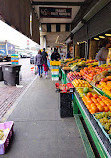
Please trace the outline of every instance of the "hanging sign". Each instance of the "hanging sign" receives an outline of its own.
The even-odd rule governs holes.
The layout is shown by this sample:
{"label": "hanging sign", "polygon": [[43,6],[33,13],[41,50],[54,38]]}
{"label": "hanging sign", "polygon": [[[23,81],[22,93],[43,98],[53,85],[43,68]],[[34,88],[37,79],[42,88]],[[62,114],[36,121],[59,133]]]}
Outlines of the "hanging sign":
{"label": "hanging sign", "polygon": [[72,9],[70,8],[60,8],[46,7],[40,7],[39,10],[41,19],[42,18],[71,18]]}

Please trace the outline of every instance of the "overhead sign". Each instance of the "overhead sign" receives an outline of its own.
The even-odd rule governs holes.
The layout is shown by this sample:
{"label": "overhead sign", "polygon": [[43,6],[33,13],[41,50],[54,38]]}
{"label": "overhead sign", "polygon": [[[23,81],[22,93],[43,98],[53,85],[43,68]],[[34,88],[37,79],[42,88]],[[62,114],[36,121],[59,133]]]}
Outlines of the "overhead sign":
{"label": "overhead sign", "polygon": [[40,7],[39,9],[40,13],[40,17],[43,18],[71,18],[72,10],[71,8],[60,8],[46,7]]}

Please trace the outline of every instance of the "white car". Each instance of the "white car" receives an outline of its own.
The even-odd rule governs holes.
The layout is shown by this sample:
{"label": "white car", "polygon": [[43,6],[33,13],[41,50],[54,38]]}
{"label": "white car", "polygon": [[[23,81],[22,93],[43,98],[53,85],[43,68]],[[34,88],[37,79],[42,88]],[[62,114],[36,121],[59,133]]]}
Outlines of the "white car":
{"label": "white car", "polygon": [[27,53],[23,52],[25,53],[21,53],[21,58],[27,58]]}

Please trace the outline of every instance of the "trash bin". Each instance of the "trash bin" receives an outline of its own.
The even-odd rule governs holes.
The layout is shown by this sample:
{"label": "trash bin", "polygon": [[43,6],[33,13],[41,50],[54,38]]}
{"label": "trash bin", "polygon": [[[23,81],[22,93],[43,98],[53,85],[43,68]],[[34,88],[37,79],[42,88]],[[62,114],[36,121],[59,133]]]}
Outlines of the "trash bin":
{"label": "trash bin", "polygon": [[15,86],[16,84],[19,85],[19,73],[21,66],[21,65],[7,64],[5,65],[3,65],[2,68],[4,80],[4,84],[9,85]]}
{"label": "trash bin", "polygon": [[72,94],[70,93],[60,93],[60,116],[61,118],[68,117],[73,117],[73,113],[72,100]]}
{"label": "trash bin", "polygon": [[3,81],[3,75],[2,66],[0,66],[0,81]]}

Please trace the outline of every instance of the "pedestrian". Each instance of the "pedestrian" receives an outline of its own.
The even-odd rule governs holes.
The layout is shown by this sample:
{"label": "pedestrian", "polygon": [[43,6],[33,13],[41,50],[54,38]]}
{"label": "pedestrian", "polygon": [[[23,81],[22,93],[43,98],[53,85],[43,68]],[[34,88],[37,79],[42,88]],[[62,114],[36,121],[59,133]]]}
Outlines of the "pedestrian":
{"label": "pedestrian", "polygon": [[104,41],[102,46],[103,46],[99,51],[95,58],[95,59],[99,61],[99,65],[106,64],[108,54],[109,50],[107,49],[111,47],[111,41],[110,40],[106,40]]}
{"label": "pedestrian", "polygon": [[43,57],[41,54],[41,50],[39,50],[38,53],[35,58],[35,65],[39,66],[38,67],[39,75],[41,79],[43,71],[43,69],[42,71],[43,67],[43,60],[44,62]]}
{"label": "pedestrian", "polygon": [[68,58],[72,58],[70,54],[70,52],[69,50],[66,56],[66,60]]}
{"label": "pedestrian", "polygon": [[51,56],[51,60],[54,61],[54,60],[59,61],[60,59],[60,55],[55,47],[54,51]]}
{"label": "pedestrian", "polygon": [[45,51],[45,48],[43,48],[43,52],[40,54],[43,56],[44,64],[48,63],[47,62],[47,59],[48,55]]}
{"label": "pedestrian", "polygon": [[48,65],[47,64],[43,64],[44,67],[45,77],[47,80],[48,69]]}

